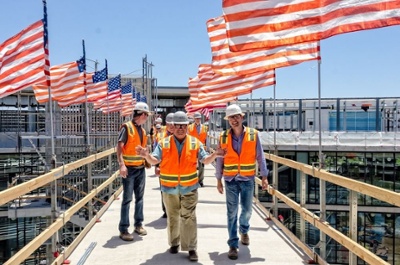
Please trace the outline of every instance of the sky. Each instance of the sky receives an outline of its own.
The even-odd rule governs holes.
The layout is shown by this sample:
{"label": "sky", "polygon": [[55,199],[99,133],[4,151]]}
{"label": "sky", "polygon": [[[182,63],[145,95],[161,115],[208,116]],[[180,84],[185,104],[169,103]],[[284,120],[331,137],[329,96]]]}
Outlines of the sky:
{"label": "sky", "polygon": [[[50,59],[51,66],[78,60],[83,55],[82,40],[85,42],[88,72],[94,71],[94,61],[99,61],[98,70],[103,69],[107,58],[109,74],[125,74],[142,75],[142,58],[147,57],[147,61],[153,64],[152,74],[157,80],[158,86],[188,86],[188,79],[196,76],[199,64],[211,64],[211,52],[206,26],[206,20],[222,15],[222,0],[175,0],[171,1],[161,0],[71,0],[65,1],[47,0]],[[318,98],[318,76],[320,76],[320,90],[322,98],[377,97],[400,97],[400,26],[388,27],[338,35],[321,41],[321,64],[319,73],[317,61],[306,62],[295,66],[276,69],[276,79],[275,94],[277,99],[293,99]],[[43,17],[42,0],[15,0],[11,1],[1,0],[0,33],[0,44]],[[240,98],[274,98],[274,86],[257,89],[251,94],[244,95]]]}

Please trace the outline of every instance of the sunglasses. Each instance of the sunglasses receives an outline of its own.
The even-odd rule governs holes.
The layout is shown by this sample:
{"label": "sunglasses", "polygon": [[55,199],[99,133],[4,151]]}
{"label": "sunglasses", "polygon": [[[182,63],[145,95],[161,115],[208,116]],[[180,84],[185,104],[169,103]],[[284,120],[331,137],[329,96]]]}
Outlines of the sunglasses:
{"label": "sunglasses", "polygon": [[186,128],[187,126],[187,124],[174,124],[174,127],[177,128]]}

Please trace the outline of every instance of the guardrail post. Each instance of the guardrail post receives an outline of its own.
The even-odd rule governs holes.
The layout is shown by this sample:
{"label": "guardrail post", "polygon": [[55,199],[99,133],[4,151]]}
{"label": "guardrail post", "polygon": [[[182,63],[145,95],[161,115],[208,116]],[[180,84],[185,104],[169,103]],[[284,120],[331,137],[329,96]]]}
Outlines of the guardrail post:
{"label": "guardrail post", "polygon": [[[349,237],[356,242],[357,242],[357,222],[358,210],[357,193],[356,191],[350,190],[349,197],[350,197],[349,206]],[[349,265],[356,265],[357,263],[357,257],[353,252],[349,251]]]}
{"label": "guardrail post", "polygon": [[[301,184],[300,191],[300,205],[301,207],[305,207],[306,199],[306,175],[304,172],[300,172],[300,186]],[[304,217],[300,214],[300,239],[304,244],[306,240],[305,233],[305,221]]]}

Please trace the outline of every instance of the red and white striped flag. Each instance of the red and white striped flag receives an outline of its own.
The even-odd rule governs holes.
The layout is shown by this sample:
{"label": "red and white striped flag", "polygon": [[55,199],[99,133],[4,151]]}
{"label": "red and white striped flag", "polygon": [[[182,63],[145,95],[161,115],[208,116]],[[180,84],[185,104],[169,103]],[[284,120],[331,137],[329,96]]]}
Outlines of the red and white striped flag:
{"label": "red and white striped flag", "polygon": [[233,100],[239,96],[250,93],[254,90],[264,87],[270,86],[275,84],[275,70],[251,73],[246,75],[235,75],[225,76],[213,73],[211,65],[200,65],[199,69],[199,73],[197,77],[190,80],[189,83],[189,92],[191,96],[192,104],[197,107],[204,106],[209,102],[213,102],[215,104],[225,103]]}
{"label": "red and white striped flag", "polygon": [[44,74],[45,64],[44,35],[44,28],[42,20],[40,20],[23,30],[0,45],[0,98],[2,98],[24,89],[36,83],[39,83],[45,81],[45,72]]}
{"label": "red and white striped flag", "polygon": [[237,52],[230,52],[226,31],[226,24],[223,16],[207,20],[207,27],[212,53],[212,68],[214,72],[223,75],[243,75],[255,72],[269,70],[298,64],[306,61],[319,59],[319,49],[318,42],[313,42],[297,44],[270,49],[265,48],[259,49],[255,49]]}
{"label": "red and white striped flag", "polygon": [[275,0],[262,1],[258,0],[223,0],[223,11],[226,23],[230,51],[239,51],[263,48],[271,49],[277,47],[325,39],[335,35],[357,31],[396,25],[400,25],[400,0],[293,0],[289,1]]}
{"label": "red and white striped flag", "polygon": [[205,117],[207,121],[210,117],[211,112],[212,113],[214,109],[223,108],[225,109],[227,104],[226,103],[216,104],[212,103],[214,102],[209,102],[209,105],[205,106],[202,108],[194,108],[190,99],[189,99],[187,103],[185,105],[185,109],[188,115],[188,116],[192,116],[194,113],[200,111]]}
{"label": "red and white striped flag", "polygon": [[[51,93],[53,101],[67,101],[81,96],[85,94],[84,85],[84,72],[82,72],[78,66],[78,62],[77,61],[69,63],[50,67]],[[49,102],[49,97],[47,89],[45,82],[40,84],[36,84],[32,86],[35,94],[36,100],[40,103]]]}
{"label": "red and white striped flag", "polygon": [[86,83],[85,90],[86,88],[86,93],[82,95],[75,98],[70,98],[65,100],[59,101],[58,100],[58,105],[61,107],[65,107],[69,106],[73,104],[79,104],[87,102],[89,103],[94,102],[98,99],[103,98],[107,96],[107,80],[98,82],[94,82],[93,79],[93,75],[96,73],[87,73],[86,76]]}
{"label": "red and white striped flag", "polygon": [[199,67],[197,76],[193,78],[189,79],[188,87],[190,96],[191,106],[196,110],[200,109],[207,106],[211,102],[214,104],[223,104],[234,100],[237,98],[234,96],[227,95],[223,98],[217,99],[215,97],[212,101],[206,100],[199,100],[198,94],[202,86],[213,78],[215,74],[214,73],[210,64],[200,64]]}

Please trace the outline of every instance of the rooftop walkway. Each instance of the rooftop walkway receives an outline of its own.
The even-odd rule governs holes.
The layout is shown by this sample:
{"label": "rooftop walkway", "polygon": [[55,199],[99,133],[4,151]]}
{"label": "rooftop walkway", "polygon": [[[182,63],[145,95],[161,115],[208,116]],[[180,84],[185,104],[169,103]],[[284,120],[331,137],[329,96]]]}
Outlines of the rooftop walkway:
{"label": "rooftop walkway", "polygon": [[[239,245],[239,256],[236,262],[227,258],[228,246],[226,242],[228,237],[226,216],[225,195],[219,194],[216,188],[216,181],[214,175],[214,166],[206,165],[204,187],[199,189],[199,202],[197,208],[198,238],[198,246],[197,250],[199,257],[199,262],[189,262],[188,253],[181,251],[177,254],[169,254],[166,228],[167,220],[162,218],[161,199],[158,179],[153,174],[154,168],[147,170],[147,179],[144,203],[144,227],[148,231],[148,235],[141,237],[134,233],[134,242],[123,242],[119,237],[118,227],[121,200],[116,200],[94,226],[75,250],[68,258],[71,264],[87,264],[106,265],[115,264],[119,265],[132,264],[146,264],[150,265],[159,264],[215,264],[219,265],[230,264],[267,264],[271,265],[278,264],[287,265],[306,264],[309,258],[296,248],[272,222],[266,220],[266,216],[254,205],[251,219],[250,238],[250,246]],[[134,208],[132,202],[131,212],[132,217]]]}

